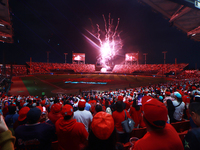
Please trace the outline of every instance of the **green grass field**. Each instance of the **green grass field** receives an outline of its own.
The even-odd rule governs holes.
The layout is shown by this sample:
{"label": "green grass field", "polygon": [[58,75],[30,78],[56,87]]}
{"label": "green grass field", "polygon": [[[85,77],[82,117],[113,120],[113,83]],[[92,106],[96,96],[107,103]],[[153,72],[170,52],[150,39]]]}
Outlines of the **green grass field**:
{"label": "green grass field", "polygon": [[[22,77],[21,78],[27,89],[31,96],[32,95],[41,95],[42,92],[46,92],[45,93],[48,97],[53,96],[54,96],[59,93],[74,94],[79,94],[79,90],[86,91],[92,90],[103,91],[107,91],[119,89],[132,88],[142,86],[151,85],[155,84],[162,83],[169,81],[167,78],[160,78],[152,77],[138,76],[124,75],[102,74],[85,74],[81,75],[81,74],[68,75],[64,74],[66,75],[36,75],[32,76]],[[108,83],[104,85],[96,84],[85,84],[81,83],[77,84],[65,83],[65,81],[69,81],[70,80],[74,81],[97,82],[106,82]]]}

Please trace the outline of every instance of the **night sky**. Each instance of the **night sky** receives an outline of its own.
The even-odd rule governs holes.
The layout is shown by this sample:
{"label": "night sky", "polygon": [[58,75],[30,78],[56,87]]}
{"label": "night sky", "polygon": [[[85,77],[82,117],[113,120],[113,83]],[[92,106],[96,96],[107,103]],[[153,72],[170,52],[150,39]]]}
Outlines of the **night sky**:
{"label": "night sky", "polygon": [[[189,63],[189,68],[195,68],[195,64],[200,69],[200,51],[200,42],[196,42],[188,38],[186,34],[174,27],[170,27],[169,20],[164,18],[161,13],[155,13],[150,6],[139,3],[137,0],[68,0],[70,1],[62,0],[10,0],[9,3],[11,12],[14,34],[14,44],[0,43],[2,54],[0,57],[1,63],[3,60],[3,50],[5,53],[6,63],[24,64],[29,61],[31,56],[33,62],[47,62],[47,51],[50,51],[49,58],[49,62],[56,63],[65,63],[64,53],[68,53],[67,60],[68,64],[72,62],[72,51],[78,53],[86,53],[86,63],[96,63],[96,58],[99,54],[99,51],[84,38],[83,34],[89,36],[85,29],[91,31],[96,30],[96,24],[100,24],[100,29],[104,32],[104,21],[102,15],[103,13],[108,20],[109,12],[114,20],[114,25],[118,24],[116,19],[120,18],[120,21],[118,31],[122,31],[120,35],[123,42],[123,47],[118,56],[117,55],[118,61],[123,61],[125,53],[139,52],[139,63],[144,64],[144,57],[143,53],[148,53],[147,58],[147,64],[159,64],[164,62],[164,55],[161,51],[167,51],[166,58],[166,63],[174,63],[177,57],[177,63]],[[91,19],[94,27],[93,29],[90,19]]]}

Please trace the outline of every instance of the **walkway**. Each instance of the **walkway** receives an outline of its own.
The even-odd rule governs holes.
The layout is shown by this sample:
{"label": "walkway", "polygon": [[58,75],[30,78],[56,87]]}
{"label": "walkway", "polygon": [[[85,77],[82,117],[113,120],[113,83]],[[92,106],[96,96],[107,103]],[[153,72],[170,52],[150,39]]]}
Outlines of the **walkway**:
{"label": "walkway", "polygon": [[29,95],[29,93],[21,78],[19,77],[13,77],[12,80],[13,84],[12,82],[10,90],[8,93],[8,95],[25,95],[25,96]]}

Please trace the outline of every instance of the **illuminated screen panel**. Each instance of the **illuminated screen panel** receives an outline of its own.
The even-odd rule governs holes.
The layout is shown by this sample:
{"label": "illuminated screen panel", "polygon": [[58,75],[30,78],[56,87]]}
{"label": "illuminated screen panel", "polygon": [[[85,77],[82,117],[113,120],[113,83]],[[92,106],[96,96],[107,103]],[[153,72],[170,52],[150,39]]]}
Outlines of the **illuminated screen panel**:
{"label": "illuminated screen panel", "polygon": [[73,59],[72,57],[73,61],[85,61],[85,53],[73,53]]}
{"label": "illuminated screen panel", "polygon": [[126,53],[125,56],[125,61],[137,61],[138,59],[138,53]]}

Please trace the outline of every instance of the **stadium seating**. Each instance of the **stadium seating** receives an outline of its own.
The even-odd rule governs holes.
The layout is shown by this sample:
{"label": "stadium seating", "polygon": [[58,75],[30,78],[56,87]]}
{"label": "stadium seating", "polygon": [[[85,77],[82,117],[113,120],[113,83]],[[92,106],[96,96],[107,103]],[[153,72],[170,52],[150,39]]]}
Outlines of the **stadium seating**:
{"label": "stadium seating", "polygon": [[143,65],[145,64],[135,65],[115,65],[112,72],[115,73],[123,73],[130,74],[135,72],[136,73],[147,73],[151,74],[162,75],[170,72],[173,71],[177,73],[179,73],[189,64],[184,64],[184,63],[182,64],[149,64]]}
{"label": "stadium seating", "polygon": [[95,67],[94,64],[71,64],[65,63],[67,64],[63,63],[49,63],[35,62],[31,62],[31,65],[30,62],[28,62],[26,63],[30,66],[30,70],[31,74],[35,74],[50,73],[53,71],[51,70],[64,70],[62,71],[72,70],[76,73],[91,73],[95,71]]}
{"label": "stadium seating", "polygon": [[190,129],[190,121],[188,120],[186,120],[184,121],[172,123],[171,124],[176,130],[179,134],[180,133]]}
{"label": "stadium seating", "polygon": [[146,127],[142,128],[138,128],[132,129],[134,130],[130,133],[130,137],[135,137],[139,138],[139,139],[143,137],[146,133],[147,132]]}

